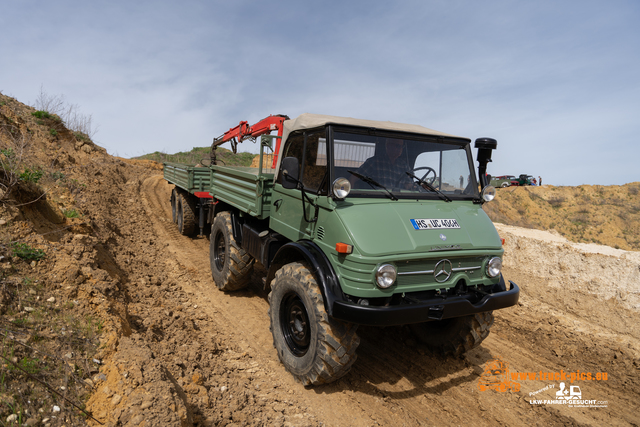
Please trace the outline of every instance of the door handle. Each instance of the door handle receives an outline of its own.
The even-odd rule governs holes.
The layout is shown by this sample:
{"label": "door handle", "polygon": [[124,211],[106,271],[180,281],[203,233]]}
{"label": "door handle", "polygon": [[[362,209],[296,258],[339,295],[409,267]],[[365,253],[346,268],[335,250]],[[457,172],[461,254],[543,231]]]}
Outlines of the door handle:
{"label": "door handle", "polygon": [[276,199],[278,200],[274,201],[273,205],[277,208],[279,208],[283,201],[283,199]]}

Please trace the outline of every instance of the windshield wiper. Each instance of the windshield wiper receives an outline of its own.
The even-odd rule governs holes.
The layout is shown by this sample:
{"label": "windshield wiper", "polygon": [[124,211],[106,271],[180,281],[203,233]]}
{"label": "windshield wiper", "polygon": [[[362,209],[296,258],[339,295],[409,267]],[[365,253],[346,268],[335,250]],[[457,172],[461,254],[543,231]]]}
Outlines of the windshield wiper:
{"label": "windshield wiper", "polygon": [[387,192],[389,196],[392,200],[397,201],[398,199],[394,194],[385,187],[377,182],[371,178],[354,171],[348,170],[348,172],[352,174],[361,180],[373,187],[375,186],[379,187],[383,189]]}
{"label": "windshield wiper", "polygon": [[424,188],[432,191],[438,194],[441,198],[447,202],[452,202],[452,201],[449,197],[433,186],[424,180],[416,176],[412,173],[406,170],[406,174],[412,178],[416,179],[420,185]]}

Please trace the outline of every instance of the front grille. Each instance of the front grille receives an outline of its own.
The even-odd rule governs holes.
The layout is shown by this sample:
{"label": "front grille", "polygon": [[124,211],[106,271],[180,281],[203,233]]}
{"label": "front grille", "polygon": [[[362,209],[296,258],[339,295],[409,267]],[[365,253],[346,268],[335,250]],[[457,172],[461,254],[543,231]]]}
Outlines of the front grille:
{"label": "front grille", "polygon": [[[445,287],[453,284],[453,280],[457,273],[464,272],[471,277],[478,278],[482,276],[482,267],[485,257],[465,257],[463,258],[449,258],[418,260],[400,262],[396,264],[398,273],[397,278],[397,282],[398,286],[428,285],[441,286]],[[446,280],[442,274],[439,275],[440,281],[436,280],[436,275],[443,267],[435,268],[441,260],[447,260],[450,262],[451,272],[450,277]],[[443,263],[448,266],[448,263]]]}

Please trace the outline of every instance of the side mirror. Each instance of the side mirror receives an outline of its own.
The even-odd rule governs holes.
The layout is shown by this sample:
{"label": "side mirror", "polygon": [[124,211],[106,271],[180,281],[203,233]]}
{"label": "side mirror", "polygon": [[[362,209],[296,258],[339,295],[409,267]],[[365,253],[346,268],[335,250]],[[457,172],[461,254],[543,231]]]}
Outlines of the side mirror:
{"label": "side mirror", "polygon": [[299,181],[299,163],[297,158],[293,157],[285,157],[282,161],[281,167],[282,173],[282,186],[286,189],[293,189],[297,188]]}

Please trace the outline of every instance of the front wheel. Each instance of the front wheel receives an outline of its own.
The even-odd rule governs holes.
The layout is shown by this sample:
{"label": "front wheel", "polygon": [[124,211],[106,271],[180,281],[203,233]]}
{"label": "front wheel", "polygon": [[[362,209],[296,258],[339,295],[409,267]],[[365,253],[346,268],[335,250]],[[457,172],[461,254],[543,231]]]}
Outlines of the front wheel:
{"label": "front wheel", "polygon": [[234,238],[232,233],[231,214],[228,212],[221,212],[215,217],[211,231],[210,244],[210,263],[212,275],[217,287],[223,291],[233,291],[245,288],[249,283],[253,269],[254,258],[238,245]]}
{"label": "front wheel", "polygon": [[306,386],[330,383],[344,376],[350,369],[357,357],[356,350],[359,344],[359,338],[356,333],[357,325],[338,321],[329,317],[325,310],[322,296],[314,276],[306,266],[300,263],[292,263],[284,266],[276,273],[269,296],[271,328],[274,342],[279,358],[288,371],[292,373],[297,380]]}
{"label": "front wheel", "polygon": [[438,321],[433,321],[409,325],[411,330],[418,340],[435,352],[441,353],[446,356],[453,356],[458,357],[470,350],[479,346],[484,339],[489,335],[490,328],[494,322],[494,317],[491,311],[472,315]]}

